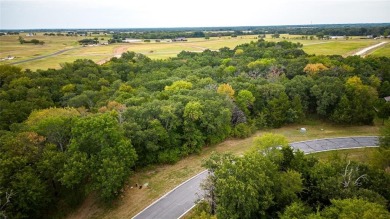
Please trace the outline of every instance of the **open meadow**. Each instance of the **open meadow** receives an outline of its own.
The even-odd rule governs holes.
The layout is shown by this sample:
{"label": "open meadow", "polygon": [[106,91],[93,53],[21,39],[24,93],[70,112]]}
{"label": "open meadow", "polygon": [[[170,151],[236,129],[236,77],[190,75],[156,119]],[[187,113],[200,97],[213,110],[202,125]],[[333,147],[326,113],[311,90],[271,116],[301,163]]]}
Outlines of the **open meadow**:
{"label": "open meadow", "polygon": [[[89,37],[44,36],[43,33],[38,33],[36,36],[28,37],[20,35],[27,40],[33,39],[37,39],[46,43],[44,45],[20,44],[18,40],[18,36],[0,36],[0,58],[5,58],[9,56],[16,57],[13,59],[0,62],[8,64],[55,53],[61,51],[61,53],[40,59],[17,64],[16,65],[26,69],[37,70],[35,69],[60,68],[61,63],[72,62],[78,59],[90,59],[99,64],[103,63],[112,57],[117,56],[126,51],[133,51],[137,53],[141,53],[153,59],[164,59],[175,56],[182,51],[200,52],[207,49],[213,50],[217,50],[223,47],[228,47],[232,49],[238,45],[258,40],[257,35],[249,35],[234,37],[213,37],[209,39],[201,38],[190,38],[184,42],[168,42],[165,40],[158,42],[151,40],[151,42],[126,43],[81,47],[77,41],[87,38],[97,37],[100,42],[107,42],[110,36],[93,35]],[[359,37],[354,37],[348,40],[343,39],[333,40],[303,39],[298,35],[291,35],[283,34],[278,38],[271,38],[271,35],[267,35],[265,40],[275,42],[286,40],[296,43],[298,42],[303,44],[303,49],[307,54],[326,55],[341,55],[345,56],[352,55],[361,49],[378,43],[378,40],[370,39],[359,39]],[[390,46],[385,46],[372,54],[379,56],[390,56]]]}

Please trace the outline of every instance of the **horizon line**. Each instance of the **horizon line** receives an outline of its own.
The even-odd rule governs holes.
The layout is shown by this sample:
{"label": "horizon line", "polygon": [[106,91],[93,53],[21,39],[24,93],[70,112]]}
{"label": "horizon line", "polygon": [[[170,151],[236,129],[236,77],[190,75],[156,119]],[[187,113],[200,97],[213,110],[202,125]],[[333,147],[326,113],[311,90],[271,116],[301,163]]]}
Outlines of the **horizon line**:
{"label": "horizon line", "polygon": [[371,22],[366,23],[362,22],[364,23],[332,23],[310,24],[288,24],[266,25],[257,25],[223,26],[183,26],[161,27],[80,27],[58,28],[53,28],[55,27],[46,28],[0,28],[0,31],[4,31],[11,30],[15,31],[18,30],[76,30],[74,29],[83,30],[99,30],[106,29],[104,30],[125,29],[184,29],[188,28],[189,29],[194,28],[192,29],[207,28],[230,28],[261,27],[276,27],[299,26],[310,26],[333,25],[386,25],[390,25],[390,22],[377,22],[369,23]]}

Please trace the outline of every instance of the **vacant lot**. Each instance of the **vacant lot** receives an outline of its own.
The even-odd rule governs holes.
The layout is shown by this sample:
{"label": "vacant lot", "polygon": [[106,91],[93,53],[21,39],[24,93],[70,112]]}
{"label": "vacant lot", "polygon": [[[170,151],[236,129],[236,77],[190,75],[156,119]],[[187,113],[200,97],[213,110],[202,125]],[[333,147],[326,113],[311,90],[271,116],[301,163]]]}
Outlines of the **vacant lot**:
{"label": "vacant lot", "polygon": [[[77,59],[90,59],[98,63],[101,63],[116,55],[116,51],[132,51],[144,54],[154,59],[163,59],[175,56],[183,50],[196,52],[200,52],[206,49],[215,50],[224,47],[234,48],[235,46],[257,40],[257,36],[253,35],[243,36],[239,36],[235,38],[229,37],[216,37],[208,39],[200,38],[191,38],[186,42],[168,42],[166,41],[156,42],[152,39],[150,43],[138,43],[114,44],[98,46],[92,46],[82,47],[78,45],[77,41],[86,38],[98,37],[101,42],[103,37],[106,42],[109,36],[74,37],[56,36],[44,36],[40,32],[35,36],[31,37],[21,36],[27,40],[36,39],[45,41],[45,45],[20,44],[18,40],[18,36],[4,36],[0,37],[0,59],[9,56],[15,56],[14,60],[3,61],[2,63],[10,63],[28,59],[44,55],[48,55],[64,49],[77,48],[77,49],[65,52],[58,55],[42,59],[19,64],[16,64],[23,68],[27,68],[31,70],[53,68],[60,68],[60,63],[71,62]],[[268,34],[265,40],[274,42],[286,40],[303,44],[303,50],[309,54],[326,55],[341,55],[345,56],[350,55],[361,49],[379,42],[376,40],[362,40],[357,37],[347,40],[306,40],[294,35],[281,35],[279,39],[274,39]],[[377,51],[385,51],[373,54],[390,56],[388,46]]]}
{"label": "vacant lot", "polygon": [[[129,184],[125,188],[124,193],[112,207],[101,208],[91,195],[76,212],[67,218],[130,218],[136,214],[155,200],[182,182],[204,169],[201,166],[202,160],[206,159],[214,151],[224,153],[228,152],[236,154],[244,153],[252,144],[254,138],[261,135],[266,132],[271,132],[281,134],[287,137],[290,142],[321,138],[325,138],[347,136],[355,136],[378,135],[379,128],[376,126],[337,126],[330,124],[320,122],[316,120],[310,120],[303,124],[287,126],[279,129],[274,129],[256,132],[252,137],[244,139],[234,139],[228,140],[217,145],[204,148],[200,154],[188,156],[177,163],[173,165],[163,165],[140,169],[129,180]],[[148,188],[144,189],[135,189],[131,187],[136,183],[141,184],[148,183]],[[298,130],[302,127],[307,128],[307,133],[303,134]]]}

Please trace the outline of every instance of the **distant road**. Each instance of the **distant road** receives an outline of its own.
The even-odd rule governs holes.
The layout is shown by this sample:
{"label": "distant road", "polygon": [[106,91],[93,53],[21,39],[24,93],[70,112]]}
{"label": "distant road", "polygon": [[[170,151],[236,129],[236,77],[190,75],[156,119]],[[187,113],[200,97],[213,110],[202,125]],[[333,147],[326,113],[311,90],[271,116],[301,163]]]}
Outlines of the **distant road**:
{"label": "distant road", "polygon": [[[183,216],[195,206],[195,202],[198,198],[197,194],[201,194],[200,183],[208,176],[208,171],[206,170],[181,184],[166,194],[132,218],[135,219],[175,219],[180,218]],[[344,137],[338,138],[320,139],[305,141],[290,143],[290,146],[296,150],[300,150],[307,154],[333,150],[348,149],[368,147],[378,147],[378,136],[369,136],[367,137]]]}
{"label": "distant road", "polygon": [[11,63],[8,64],[12,65],[19,64],[32,61],[38,60],[54,56],[58,55],[65,52],[81,48],[83,47],[75,47],[73,48],[61,50],[51,54],[47,55],[39,56],[32,58],[24,60]]}
{"label": "distant road", "polygon": [[367,47],[353,54],[354,55],[360,56],[365,55],[366,55],[367,52],[378,47],[383,45],[387,43],[388,42],[381,42],[372,46]]}

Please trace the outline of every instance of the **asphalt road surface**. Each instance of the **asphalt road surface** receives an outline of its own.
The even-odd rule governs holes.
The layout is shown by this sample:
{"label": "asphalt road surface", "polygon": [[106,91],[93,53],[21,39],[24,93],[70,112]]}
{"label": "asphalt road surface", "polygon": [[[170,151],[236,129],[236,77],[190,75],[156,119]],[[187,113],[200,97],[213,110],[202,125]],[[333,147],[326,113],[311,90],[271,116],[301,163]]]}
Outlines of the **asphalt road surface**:
{"label": "asphalt road surface", "polygon": [[[196,194],[201,194],[200,184],[208,175],[208,171],[203,171],[180,185],[153,203],[138,214],[132,218],[137,219],[175,219],[180,218],[195,206],[195,201],[200,197]],[[290,144],[294,149],[303,151],[306,154],[332,150],[349,149],[367,147],[378,147],[378,137],[374,136],[370,136],[368,137],[347,137],[337,138],[321,139],[290,143]]]}

